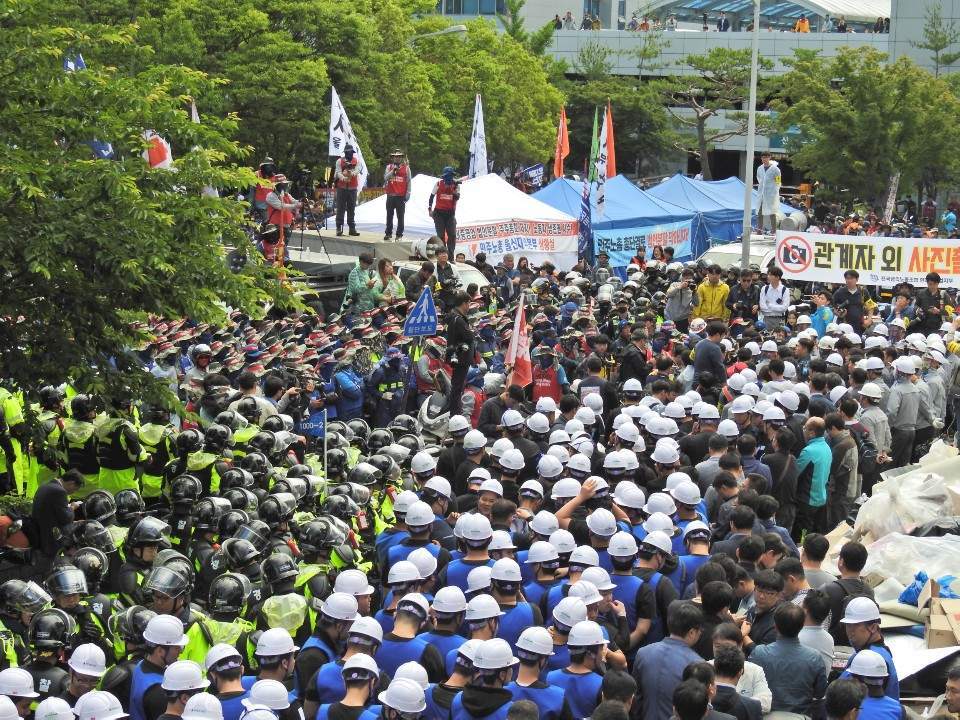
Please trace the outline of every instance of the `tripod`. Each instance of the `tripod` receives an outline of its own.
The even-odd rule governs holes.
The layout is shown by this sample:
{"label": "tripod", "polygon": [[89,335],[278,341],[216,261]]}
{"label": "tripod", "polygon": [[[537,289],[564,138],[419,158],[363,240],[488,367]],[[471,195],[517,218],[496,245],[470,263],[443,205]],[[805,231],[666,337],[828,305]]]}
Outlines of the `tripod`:
{"label": "tripod", "polygon": [[[304,235],[308,222],[312,221],[314,230],[316,230],[321,247],[331,266],[333,265],[331,257],[325,245],[320,226],[320,223],[310,205],[304,203],[303,208],[303,221],[300,232],[300,247],[298,248],[302,255],[304,248]],[[323,229],[326,230],[326,216],[324,214]]]}

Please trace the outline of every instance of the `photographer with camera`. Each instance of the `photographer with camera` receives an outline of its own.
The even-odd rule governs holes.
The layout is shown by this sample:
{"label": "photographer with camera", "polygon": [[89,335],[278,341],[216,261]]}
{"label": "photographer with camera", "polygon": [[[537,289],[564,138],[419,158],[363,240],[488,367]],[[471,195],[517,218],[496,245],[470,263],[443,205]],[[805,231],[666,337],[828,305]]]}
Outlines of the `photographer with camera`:
{"label": "photographer with camera", "polygon": [[438,251],[435,272],[438,291],[436,297],[446,311],[454,307],[455,297],[455,291],[459,290],[461,283],[460,278],[453,266],[449,261],[449,253],[444,247]]}
{"label": "photographer with camera", "polygon": [[869,299],[865,290],[858,286],[859,274],[856,270],[851,269],[844,272],[845,285],[834,292],[833,297],[833,305],[838,319],[851,325],[855,333],[861,333],[863,329],[863,322],[866,304]]}
{"label": "photographer with camera", "polygon": [[455,252],[456,238],[456,204],[460,197],[460,182],[456,180],[454,168],[448,166],[443,169],[442,177],[435,185],[428,201],[428,212],[434,220],[437,237],[447,246],[449,256],[453,256]]}
{"label": "photographer with camera", "polygon": [[911,332],[919,332],[925,335],[938,332],[943,321],[944,313],[944,308],[947,303],[946,292],[940,289],[941,276],[935,272],[930,272],[925,276],[927,287],[917,293],[915,305],[916,315],[916,321],[911,326]]}
{"label": "photographer with camera", "polygon": [[[301,205],[288,191],[289,183],[285,175],[279,174],[274,176],[274,188],[266,195],[267,213],[267,223],[282,229],[286,239],[292,235],[292,228],[295,216]],[[271,256],[268,260],[275,260]]]}
{"label": "photographer with camera", "polygon": [[343,236],[344,214],[346,218],[350,236],[358,236],[355,226],[355,210],[359,185],[359,178],[360,174],[359,161],[355,154],[355,149],[351,144],[347,144],[344,149],[344,155],[336,161],[334,180],[336,191],[336,236]]}
{"label": "photographer with camera", "polygon": [[475,351],[475,336],[470,323],[466,316],[471,300],[465,291],[459,290],[451,296],[451,310],[447,317],[447,359],[453,369],[449,402],[449,412],[451,416],[460,413],[462,408],[462,397],[469,368],[474,361]]}
{"label": "photographer with camera", "polygon": [[760,302],[760,291],[753,281],[753,272],[749,267],[740,272],[738,283],[731,286],[731,290],[727,300],[727,304],[731,311],[731,320],[740,319],[747,323],[755,322],[758,318],[758,314]]}
{"label": "photographer with camera", "polygon": [[390,163],[386,167],[384,180],[386,199],[386,211],[387,215],[384,242],[392,240],[394,212],[397,218],[396,241],[400,241],[403,235],[404,229],[405,204],[410,198],[411,187],[410,168],[404,153],[399,148],[392,151]]}

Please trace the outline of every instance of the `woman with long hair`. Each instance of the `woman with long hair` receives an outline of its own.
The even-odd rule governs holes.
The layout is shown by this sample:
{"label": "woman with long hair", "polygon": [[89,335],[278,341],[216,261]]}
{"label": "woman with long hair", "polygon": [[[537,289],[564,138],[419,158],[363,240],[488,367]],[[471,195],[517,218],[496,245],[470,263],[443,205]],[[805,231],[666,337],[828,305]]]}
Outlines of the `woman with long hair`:
{"label": "woman with long hair", "polygon": [[376,303],[390,303],[404,297],[405,292],[403,284],[395,273],[392,261],[382,257],[378,262],[377,268],[378,276],[372,289],[371,293]]}

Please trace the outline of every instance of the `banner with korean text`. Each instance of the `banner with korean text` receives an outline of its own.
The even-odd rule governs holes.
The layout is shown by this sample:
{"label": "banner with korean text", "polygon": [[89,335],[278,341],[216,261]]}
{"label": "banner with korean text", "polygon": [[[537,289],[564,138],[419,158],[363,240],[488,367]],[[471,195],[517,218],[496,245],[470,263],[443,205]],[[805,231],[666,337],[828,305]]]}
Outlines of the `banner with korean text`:
{"label": "banner with korean text", "polygon": [[960,286],[960,247],[955,240],[941,239],[849,236],[787,231],[777,232],[775,261],[784,271],[784,278],[800,281],[843,283],[843,273],[849,269],[857,270],[861,284],[891,287],[904,282],[924,287],[926,274],[933,272],[940,274],[943,286]]}
{"label": "banner with korean text", "polygon": [[641,227],[621,228],[599,228],[594,224],[593,231],[595,258],[602,251],[608,254],[610,267],[624,267],[630,264],[631,258],[635,256],[642,245],[645,249],[645,257],[652,258],[653,248],[657,246],[674,247],[674,259],[681,260],[691,259],[692,248],[691,243],[693,220]]}
{"label": "banner with korean text", "polygon": [[578,225],[577,221],[536,221],[515,219],[508,221],[461,226],[457,228],[456,252],[463,252],[468,260],[474,259],[478,253],[485,253],[489,264],[494,265],[502,261],[504,255],[513,254],[515,259],[524,256],[529,259],[531,266],[539,266],[548,260],[559,270],[570,270],[577,261]]}

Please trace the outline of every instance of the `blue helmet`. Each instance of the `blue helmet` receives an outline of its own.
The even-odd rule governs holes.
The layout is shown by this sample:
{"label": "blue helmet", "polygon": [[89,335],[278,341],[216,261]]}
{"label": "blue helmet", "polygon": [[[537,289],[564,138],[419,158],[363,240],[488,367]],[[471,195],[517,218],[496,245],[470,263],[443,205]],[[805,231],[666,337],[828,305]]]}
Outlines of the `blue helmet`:
{"label": "blue helmet", "polygon": [[466,385],[472,385],[481,388],[483,387],[483,376],[479,368],[473,367],[468,371],[466,378]]}

